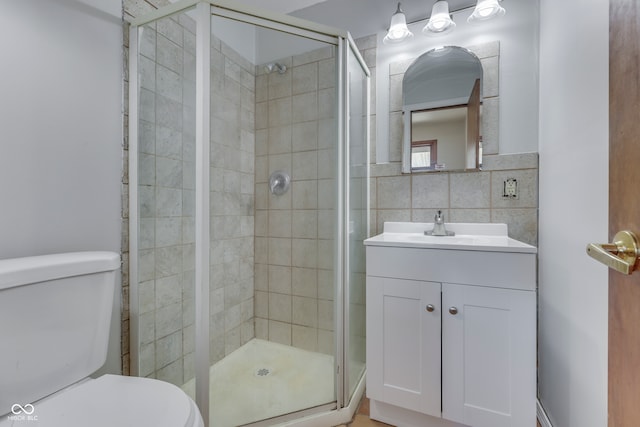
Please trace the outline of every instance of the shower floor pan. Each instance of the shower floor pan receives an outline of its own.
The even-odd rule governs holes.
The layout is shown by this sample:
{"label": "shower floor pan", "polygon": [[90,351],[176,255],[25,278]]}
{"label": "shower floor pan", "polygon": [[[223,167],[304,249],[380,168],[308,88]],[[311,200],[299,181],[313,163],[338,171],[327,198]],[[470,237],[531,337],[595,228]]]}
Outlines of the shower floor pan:
{"label": "shower floor pan", "polygon": [[[259,339],[253,339],[220,361],[210,367],[210,427],[234,427],[324,404],[334,401],[334,356],[304,350]],[[195,380],[191,379],[181,388],[193,398],[195,393]]]}

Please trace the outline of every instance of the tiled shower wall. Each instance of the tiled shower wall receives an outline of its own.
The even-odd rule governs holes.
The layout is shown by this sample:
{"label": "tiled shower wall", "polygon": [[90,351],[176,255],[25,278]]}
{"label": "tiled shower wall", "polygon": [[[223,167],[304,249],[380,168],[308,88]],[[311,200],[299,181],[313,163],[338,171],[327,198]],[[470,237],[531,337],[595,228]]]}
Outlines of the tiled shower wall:
{"label": "tiled shower wall", "polygon": [[170,4],[169,0],[123,0],[123,16],[124,20],[123,29],[123,74],[124,78],[123,99],[123,172],[122,181],[123,185],[122,198],[122,261],[122,301],[121,326],[122,336],[121,340],[122,370],[123,375],[130,375],[130,321],[129,292],[130,288],[129,269],[129,181],[128,173],[129,147],[128,135],[129,117],[129,40],[130,21],[134,18],[147,14],[160,7]]}
{"label": "tiled shower wall", "polygon": [[[336,126],[334,118],[336,65],[334,47],[328,47],[277,61],[288,68],[284,75],[277,72],[265,74],[264,67],[257,67],[256,89],[256,261],[255,267],[256,305],[256,337],[310,350],[332,354],[334,345],[334,285],[334,242],[335,156]],[[291,188],[285,194],[278,196],[271,194],[268,187],[269,174],[277,170],[287,171],[291,177]]]}
{"label": "tiled shower wall", "polygon": [[194,237],[194,203],[195,67],[195,35],[187,19],[166,18],[144,27],[140,42],[139,77],[140,81],[139,138],[138,154],[139,158],[138,188],[140,217],[138,246],[139,252],[138,290],[140,375],[154,377],[180,385],[192,374],[193,329]]}
{"label": "tiled shower wall", "polygon": [[255,138],[254,134],[255,90],[255,66],[213,35],[211,45],[211,160],[210,181],[211,185],[210,210],[211,219],[210,290],[210,362],[215,363],[254,337],[254,188]]}

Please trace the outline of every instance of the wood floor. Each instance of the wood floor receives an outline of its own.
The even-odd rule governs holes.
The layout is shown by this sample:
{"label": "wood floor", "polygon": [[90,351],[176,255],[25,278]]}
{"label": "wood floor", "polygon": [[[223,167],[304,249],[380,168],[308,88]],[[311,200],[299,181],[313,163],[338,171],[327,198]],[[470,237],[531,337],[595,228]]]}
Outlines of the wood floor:
{"label": "wood floor", "polygon": [[[384,423],[369,419],[369,398],[364,397],[354,418],[349,424],[345,425],[337,426],[340,427],[389,427],[389,425]],[[537,427],[541,427],[539,422],[537,422]]]}

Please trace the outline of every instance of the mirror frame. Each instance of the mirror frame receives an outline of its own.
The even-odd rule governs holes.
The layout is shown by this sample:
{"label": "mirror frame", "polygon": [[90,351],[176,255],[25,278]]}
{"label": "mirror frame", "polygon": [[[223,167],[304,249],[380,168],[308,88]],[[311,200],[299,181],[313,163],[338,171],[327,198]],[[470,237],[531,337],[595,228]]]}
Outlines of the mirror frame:
{"label": "mirror frame", "polygon": [[[433,169],[416,171],[412,171],[411,166],[411,119],[412,113],[440,107],[444,105],[443,101],[427,102],[420,104],[414,104],[407,108],[404,104],[404,77],[402,88],[402,115],[403,129],[401,163],[401,173],[449,172],[462,171],[476,171],[481,170],[480,149],[480,143],[483,139],[483,134],[487,127],[483,125],[486,121],[485,112],[493,116],[493,112],[486,111],[482,106],[485,98],[484,89],[487,83],[485,77],[487,73],[486,65],[483,61],[481,54],[488,49],[494,48],[493,45],[497,46],[497,54],[499,58],[499,42],[490,42],[470,48],[472,49],[459,46],[444,46],[447,47],[454,47],[465,51],[477,58],[482,68],[481,85],[481,92],[483,92],[480,103],[481,107],[484,111],[480,118],[479,127],[481,131],[476,150],[476,168],[454,169]],[[466,105],[469,97],[465,98],[461,97],[454,99],[448,100],[447,105]],[[430,49],[419,56],[407,67],[407,71],[419,58],[435,49]],[[497,94],[489,94],[489,97],[493,97]],[[494,67],[490,67],[491,72]]]}

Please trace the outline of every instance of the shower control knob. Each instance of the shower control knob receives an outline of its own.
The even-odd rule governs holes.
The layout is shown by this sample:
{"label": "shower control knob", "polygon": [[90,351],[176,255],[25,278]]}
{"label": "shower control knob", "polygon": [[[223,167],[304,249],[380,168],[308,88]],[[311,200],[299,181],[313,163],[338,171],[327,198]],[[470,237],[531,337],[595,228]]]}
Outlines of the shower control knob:
{"label": "shower control knob", "polygon": [[426,311],[429,312],[433,312],[435,309],[434,305],[430,304],[429,303],[426,307]]}
{"label": "shower control knob", "polygon": [[455,307],[450,307],[449,309],[449,313],[453,315],[456,315],[458,313],[458,309]]}

